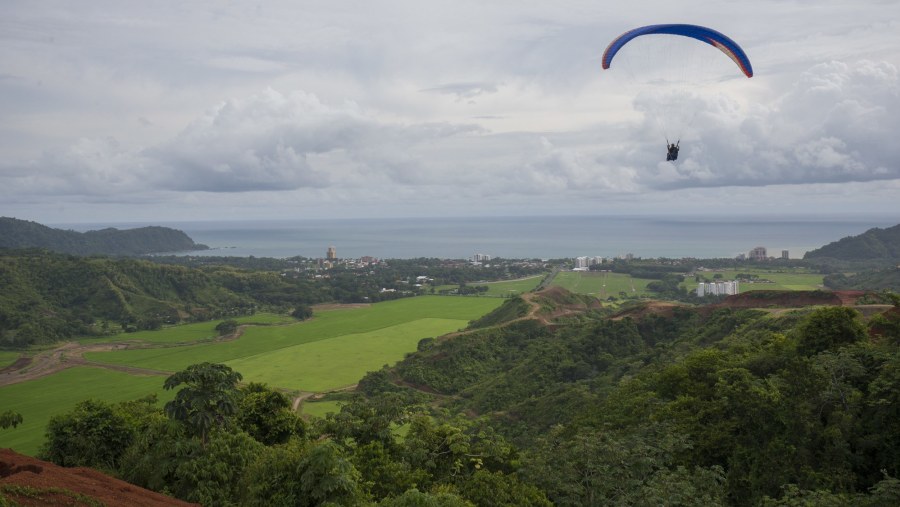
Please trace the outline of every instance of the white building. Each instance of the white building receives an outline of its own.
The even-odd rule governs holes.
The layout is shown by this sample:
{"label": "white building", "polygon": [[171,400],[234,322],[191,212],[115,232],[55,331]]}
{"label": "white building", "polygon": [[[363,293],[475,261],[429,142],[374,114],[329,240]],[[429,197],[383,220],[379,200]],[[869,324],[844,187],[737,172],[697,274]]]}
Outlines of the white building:
{"label": "white building", "polygon": [[731,281],[699,282],[696,292],[698,297],[703,297],[706,295],[722,296],[739,294],[739,283],[736,279]]}

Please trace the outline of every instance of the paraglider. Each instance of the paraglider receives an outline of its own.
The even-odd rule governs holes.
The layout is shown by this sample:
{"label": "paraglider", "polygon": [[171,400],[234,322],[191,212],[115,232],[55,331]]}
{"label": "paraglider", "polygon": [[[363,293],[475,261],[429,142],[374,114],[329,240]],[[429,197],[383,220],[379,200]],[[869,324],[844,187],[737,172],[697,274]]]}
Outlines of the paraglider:
{"label": "paraglider", "polygon": [[667,156],[666,161],[676,161],[678,156],[680,141],[679,139],[676,143],[669,144],[667,139]]}
{"label": "paraglider", "polygon": [[[744,50],[733,40],[727,36],[713,29],[697,25],[687,24],[657,24],[635,28],[624,33],[612,40],[607,47],[602,56],[602,69],[611,69],[613,60],[619,52],[635,38],[653,35],[676,36],[689,38],[713,46],[729,57],[737,66],[741,73],[749,78],[753,76],[753,69],[750,61]],[[673,162],[677,161],[680,144],[681,132],[668,130],[666,142],[667,150],[667,161]],[[696,111],[688,111],[682,115],[691,119],[682,123],[689,125],[693,121]],[[657,45],[650,44],[651,48],[663,50],[665,43]],[[636,71],[630,68],[633,73],[642,74],[647,66]],[[682,57],[680,52],[668,57],[678,59]],[[677,139],[676,143],[670,143],[668,139],[670,135]],[[706,61],[701,61],[700,67],[706,67]],[[692,44],[685,43],[684,45],[693,48]],[[684,87],[688,91],[693,91],[690,87]],[[690,71],[685,71],[690,75]]]}
{"label": "paraglider", "polygon": [[698,25],[682,24],[656,24],[637,28],[627,31],[612,41],[606,49],[602,58],[602,69],[609,69],[615,55],[625,44],[637,37],[646,35],[659,34],[678,35],[693,38],[711,45],[719,49],[733,60],[748,78],[753,76],[752,66],[744,50],[734,41],[718,31]]}

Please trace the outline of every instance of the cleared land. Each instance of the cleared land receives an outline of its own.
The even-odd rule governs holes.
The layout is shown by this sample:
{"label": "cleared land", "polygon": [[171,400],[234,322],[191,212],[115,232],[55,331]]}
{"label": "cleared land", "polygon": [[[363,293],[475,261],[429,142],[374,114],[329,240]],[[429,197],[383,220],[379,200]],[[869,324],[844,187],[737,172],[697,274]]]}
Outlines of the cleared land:
{"label": "cleared land", "polygon": [[35,456],[44,439],[44,432],[51,416],[67,412],[79,402],[88,399],[99,399],[109,402],[132,400],[156,393],[161,404],[173,398],[175,392],[163,390],[163,377],[139,376],[92,367],[75,367],[44,378],[0,388],[0,407],[16,411],[23,416],[23,423],[14,428],[0,430],[0,447],[7,447],[24,454]]}
{"label": "cleared land", "polygon": [[[519,294],[530,291],[538,286],[545,275],[536,275],[530,277],[513,280],[508,280],[493,282],[472,282],[467,285],[474,286],[484,286],[488,287],[488,291],[481,294],[482,296],[501,297]],[[458,285],[443,285],[434,287],[436,292],[444,290],[452,290],[458,288]]]}
{"label": "cleared land", "polygon": [[605,299],[611,296],[619,298],[623,292],[628,296],[643,296],[652,294],[647,288],[647,284],[654,280],[634,278],[628,274],[608,272],[574,271],[560,271],[554,279],[552,285],[562,287],[574,293],[594,295],[600,299]]}
{"label": "cleared land", "polygon": [[[395,362],[414,349],[421,338],[438,336],[466,327],[469,321],[488,313],[504,301],[499,298],[455,298],[429,296],[403,299],[361,307],[342,307],[316,312],[313,319],[303,322],[287,319],[292,324],[247,326],[239,339],[222,342],[207,342],[219,321],[168,328],[159,331],[117,335],[114,342],[156,347],[110,352],[87,352],[84,359],[127,366],[158,364],[163,372],[175,372],[191,364],[205,361],[226,363],[242,374],[245,382],[264,382],[272,386],[308,391],[336,389],[356,382],[367,372]],[[16,428],[0,431],[0,447],[10,447],[25,454],[34,455],[44,439],[44,430],[51,416],[69,411],[77,402],[91,398],[111,402],[130,400],[157,392],[162,403],[175,394],[162,389],[165,375],[145,376],[86,366],[76,366],[33,380],[0,387],[0,408],[13,410],[23,415],[24,423]],[[281,316],[256,316],[257,322],[267,324],[286,322]],[[56,360],[71,362],[63,351]],[[191,345],[178,345],[192,340],[204,343]]]}
{"label": "cleared land", "polygon": [[[415,340],[445,334],[465,327],[469,321],[489,312],[501,304],[501,300],[494,298],[451,298],[435,296],[425,296],[380,303],[369,307],[323,311],[310,320],[285,326],[272,326],[248,327],[240,339],[227,342],[207,343],[180,347],[99,352],[85,354],[85,358],[96,362],[126,365],[165,371],[178,371],[192,364],[203,361],[227,363],[304,344],[357,334],[360,346],[365,342],[365,333],[422,320],[421,335]],[[397,355],[386,349],[386,355],[378,365],[398,360]],[[291,368],[291,365],[278,362],[269,365],[269,371]],[[247,380],[273,383],[268,377],[254,378],[238,368]],[[407,351],[416,350],[414,343]],[[283,374],[273,375],[281,379]]]}
{"label": "cleared land", "polygon": [[313,416],[323,418],[329,413],[338,413],[342,403],[337,401],[320,401],[316,402],[306,401],[301,406],[301,411],[304,416]]}
{"label": "cleared land", "polygon": [[[823,280],[823,275],[814,273],[802,272],[781,272],[762,270],[743,269],[745,270],[722,270],[704,271],[696,274],[711,280],[718,273],[723,280],[735,280],[738,274],[746,274],[757,275],[760,280],[765,280],[769,282],[750,283],[742,282],[739,288],[741,293],[753,290],[814,290],[822,288]],[[690,290],[696,289],[697,283],[692,276],[685,280],[684,286]]]}

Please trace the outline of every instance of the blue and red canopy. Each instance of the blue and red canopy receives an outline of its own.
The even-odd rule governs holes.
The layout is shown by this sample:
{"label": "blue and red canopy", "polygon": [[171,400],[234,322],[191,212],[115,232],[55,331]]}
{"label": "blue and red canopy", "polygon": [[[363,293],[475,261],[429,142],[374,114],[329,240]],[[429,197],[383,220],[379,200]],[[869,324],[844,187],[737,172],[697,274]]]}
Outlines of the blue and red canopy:
{"label": "blue and red canopy", "polygon": [[653,34],[666,34],[690,37],[709,44],[719,49],[733,60],[748,78],[753,76],[752,66],[744,50],[734,41],[725,35],[715,30],[703,26],[686,24],[656,24],[642,27],[627,31],[612,41],[606,49],[603,55],[602,62],[603,69],[608,69],[615,55],[623,46],[636,37]]}

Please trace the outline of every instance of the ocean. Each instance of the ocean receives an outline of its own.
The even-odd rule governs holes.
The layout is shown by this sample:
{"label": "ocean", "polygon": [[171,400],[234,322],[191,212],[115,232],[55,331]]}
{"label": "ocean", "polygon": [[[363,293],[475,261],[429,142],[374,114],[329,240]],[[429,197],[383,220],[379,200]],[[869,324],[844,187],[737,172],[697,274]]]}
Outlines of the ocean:
{"label": "ocean", "polygon": [[761,216],[557,216],[505,217],[275,220],[132,223],[55,224],[50,226],[81,231],[112,227],[124,229],[149,225],[160,225],[182,230],[196,242],[211,246],[210,250],[179,254],[283,258],[297,256],[313,258],[325,257],[327,248],[334,245],[339,258],[370,256],[377,258],[407,258],[428,257],[466,259],[478,253],[502,258],[570,258],[580,256],[616,257],[630,254],[642,258],[663,257],[732,258],[759,246],[766,247],[769,256],[780,257],[783,250],[787,250],[790,258],[802,258],[804,253],[845,237],[860,234],[873,227],[889,227],[900,223],[899,213],[894,217],[866,214],[827,217],[818,215],[787,217]]}

